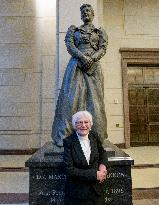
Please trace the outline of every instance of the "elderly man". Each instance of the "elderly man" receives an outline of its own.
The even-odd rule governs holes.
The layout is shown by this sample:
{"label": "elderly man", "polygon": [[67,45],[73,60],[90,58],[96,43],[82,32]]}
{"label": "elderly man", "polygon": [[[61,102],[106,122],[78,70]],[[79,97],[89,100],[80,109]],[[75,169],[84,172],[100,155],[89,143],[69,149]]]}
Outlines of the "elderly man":
{"label": "elderly man", "polygon": [[75,130],[71,135],[63,140],[64,144],[64,161],[66,169],[67,178],[65,194],[66,195],[65,200],[65,205],[104,205],[104,200],[103,183],[106,179],[107,171],[107,155],[102,145],[97,133],[91,131],[92,124],[93,126],[92,116],[89,112],[85,111],[79,111],[72,116],[72,124]]}

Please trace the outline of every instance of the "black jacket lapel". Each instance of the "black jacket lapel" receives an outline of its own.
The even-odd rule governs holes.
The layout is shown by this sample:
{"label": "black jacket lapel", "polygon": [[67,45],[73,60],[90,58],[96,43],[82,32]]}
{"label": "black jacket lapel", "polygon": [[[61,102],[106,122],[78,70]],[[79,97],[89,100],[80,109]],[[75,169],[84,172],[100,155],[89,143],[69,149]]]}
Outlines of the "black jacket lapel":
{"label": "black jacket lapel", "polygon": [[94,138],[91,132],[90,132],[88,136],[89,137],[91,149],[90,162],[89,164],[91,165],[93,163],[95,155],[97,154],[96,143]]}
{"label": "black jacket lapel", "polygon": [[83,165],[88,166],[88,164],[83,151],[80,143],[78,137],[76,133],[74,133],[73,136],[73,141],[74,147],[73,145],[74,149],[74,150],[78,158],[78,160],[80,160]]}

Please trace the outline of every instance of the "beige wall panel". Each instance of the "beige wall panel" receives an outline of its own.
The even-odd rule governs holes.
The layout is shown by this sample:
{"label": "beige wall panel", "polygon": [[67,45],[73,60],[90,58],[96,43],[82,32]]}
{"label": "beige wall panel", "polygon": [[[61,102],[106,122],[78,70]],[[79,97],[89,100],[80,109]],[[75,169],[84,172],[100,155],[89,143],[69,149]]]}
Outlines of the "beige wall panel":
{"label": "beige wall panel", "polygon": [[116,88],[122,88],[122,77],[116,74],[111,74],[111,71],[108,77],[107,75],[107,78],[104,79],[104,84],[105,88],[113,88],[111,89]]}
{"label": "beige wall panel", "polygon": [[36,103],[32,103],[27,102],[29,103],[25,102],[21,103],[16,102],[18,103],[9,102],[6,100],[2,100],[4,101],[0,101],[0,116],[24,116],[28,117],[30,116],[38,113],[38,104]]}
{"label": "beige wall panel", "polygon": [[42,97],[48,99],[55,99],[54,94],[54,89],[52,85],[54,83],[49,82],[45,82],[45,85],[43,82],[42,93]]}
{"label": "beige wall panel", "polygon": [[80,15],[80,6],[84,3],[88,3],[92,5],[95,11],[95,15],[94,24],[97,24],[97,1],[95,0],[78,0],[74,1],[70,0],[59,0],[59,32],[66,32],[69,26],[72,25],[80,26],[82,23]]}
{"label": "beige wall panel", "polygon": [[13,102],[25,102],[29,101],[29,103],[32,99],[32,93],[30,89],[25,90],[18,86],[19,87],[15,86],[10,86],[12,87],[4,86],[0,86],[0,96],[1,100],[4,100],[2,101],[7,100]]}
{"label": "beige wall panel", "polygon": [[[108,35],[109,42],[108,40],[108,42],[110,45],[108,45],[108,48],[113,49],[110,43],[114,44],[113,43],[118,45],[120,43],[119,38],[123,38],[122,37],[124,34],[124,27],[122,26],[118,26],[120,25],[113,27],[109,26],[111,27],[108,27],[105,22],[105,29]],[[113,41],[114,38],[116,38],[116,41]]]}
{"label": "beige wall panel", "polygon": [[36,23],[37,41],[37,45],[39,52],[40,55],[55,55],[56,51],[56,18],[54,17],[47,17],[43,18],[40,18],[36,19]]}
{"label": "beige wall panel", "polygon": [[21,135],[15,134],[17,135],[1,135],[0,140],[0,149],[25,149],[34,148],[38,148],[40,143],[39,139],[39,135],[31,134],[33,135]]}
{"label": "beige wall panel", "polygon": [[29,117],[17,117],[13,116],[15,117],[0,117],[0,130],[31,130],[31,118]]}
{"label": "beige wall panel", "polygon": [[[102,61],[101,59],[102,67],[103,71],[105,68],[108,69],[110,68],[108,67],[107,63],[118,63],[119,65],[119,60],[121,60],[119,52],[119,50],[114,48],[115,49],[111,49],[107,50],[107,52],[103,59]],[[103,66],[103,65],[105,62],[106,64]]]}
{"label": "beige wall panel", "polygon": [[40,96],[42,95],[40,95],[42,91],[41,88],[41,81],[42,75],[41,77],[41,72],[35,72],[31,73],[30,72],[27,76],[26,74],[26,84],[25,82],[24,87],[22,87],[21,88],[22,91],[22,88],[24,88],[24,91],[26,91],[26,95],[28,93],[30,93],[30,99],[35,102],[36,102],[40,100]]}
{"label": "beige wall panel", "polygon": [[0,72],[0,86],[19,86],[24,84],[25,78],[25,73],[20,71],[21,72],[18,72],[14,70],[13,72]]}
{"label": "beige wall panel", "polygon": [[159,46],[159,38],[157,39],[153,38],[155,39],[149,38],[124,38],[126,39],[122,39],[121,42],[121,47],[125,47],[136,48],[158,48]]}
{"label": "beige wall panel", "polygon": [[[5,68],[9,68],[13,67],[12,63],[11,62],[11,48],[14,46],[4,44],[0,44],[0,67],[1,69]],[[13,54],[13,51],[12,52]]]}
{"label": "beige wall panel", "polygon": [[108,131],[108,138],[112,143],[117,144],[124,143],[124,129],[119,129],[121,130],[112,131]]}
{"label": "beige wall panel", "polygon": [[112,60],[115,59],[114,61],[110,62],[103,63],[102,67],[103,73],[105,78],[107,79],[107,78],[112,76],[115,75],[121,76],[122,72],[121,74],[121,62],[114,58],[112,58]]}
{"label": "beige wall panel", "polygon": [[122,88],[116,89],[112,88],[114,89],[105,89],[104,95],[106,104],[110,104],[111,102],[111,104],[116,103],[122,104],[123,102],[123,97]]}
{"label": "beige wall panel", "polygon": [[42,56],[42,94],[43,98],[55,98],[54,93],[54,92],[56,88],[56,77],[57,73],[56,75],[55,64],[55,56]]}
{"label": "beige wall panel", "polygon": [[116,48],[120,48],[118,47],[118,43],[116,44],[113,43],[115,48],[112,50],[113,49],[109,49],[111,43],[109,39],[109,44],[107,52],[104,58],[103,59],[102,67],[104,78],[104,85],[105,89],[110,88],[122,88],[121,70],[121,66],[119,50]]}
{"label": "beige wall panel", "polygon": [[52,127],[51,125],[51,129],[47,130],[42,130],[42,135],[49,135],[50,136],[51,135]]}
{"label": "beige wall panel", "polygon": [[36,12],[35,5],[35,0],[0,0],[0,16],[34,16]]}
{"label": "beige wall panel", "polygon": [[120,15],[107,15],[107,12],[104,17],[106,28],[109,29],[115,27],[121,27],[122,30],[124,20],[124,16]]}
{"label": "beige wall panel", "polygon": [[159,36],[159,17],[151,16],[125,16],[125,31],[126,35],[146,35]]}
{"label": "beige wall panel", "polygon": [[100,27],[103,27],[103,14],[104,10],[103,5],[103,0],[98,0],[97,3],[97,9],[98,19],[98,23]]}
{"label": "beige wall panel", "polygon": [[36,54],[35,45],[21,44],[0,44],[0,68],[17,68],[34,69],[35,64],[36,60]]}
{"label": "beige wall panel", "polygon": [[52,102],[45,102],[43,103],[42,104],[42,116],[45,117],[49,117],[53,119],[54,112],[55,110],[55,105],[54,107]]}
{"label": "beige wall panel", "polygon": [[45,102],[47,103],[43,103],[42,106],[42,133],[43,133],[41,137],[41,141],[42,145],[46,142],[49,141],[53,140],[51,138],[51,134],[52,126],[54,115],[55,108],[54,105],[55,107],[54,103]]}
{"label": "beige wall panel", "polygon": [[28,77],[27,76],[26,84],[25,84],[22,86],[0,86],[0,97],[2,101],[7,100],[13,102],[38,102],[39,100],[39,94],[40,90],[39,81],[39,76],[35,75],[34,74],[34,79],[33,79],[33,74],[31,74],[32,76]]}
{"label": "beige wall panel", "polygon": [[123,0],[112,0],[114,1],[110,0],[104,0],[104,4],[103,7],[104,5],[104,10],[106,10],[105,12],[105,16],[106,15],[110,16],[123,15]]}
{"label": "beige wall panel", "polygon": [[118,115],[116,116],[122,116],[123,114],[123,104],[106,104],[107,115],[111,116],[109,115],[113,116],[116,115],[114,116]]}
{"label": "beige wall panel", "polygon": [[34,43],[36,39],[36,19],[33,17],[0,17],[0,26],[1,30],[0,35],[0,43]]}
{"label": "beige wall panel", "polygon": [[42,61],[43,71],[42,69],[43,76],[43,80],[44,82],[48,81],[53,84],[56,76],[54,75],[56,75],[55,64],[55,56],[42,56]]}
{"label": "beige wall panel", "polygon": [[124,121],[123,116],[114,116],[110,115],[112,116],[107,115],[107,123],[108,131],[113,131],[120,130],[124,128]]}
{"label": "beige wall panel", "polygon": [[18,45],[14,45],[10,46],[9,50],[11,53],[11,64],[13,68],[32,68],[34,71],[34,67],[36,62],[36,51],[34,43],[33,45],[25,44],[20,44]]}
{"label": "beige wall panel", "polygon": [[51,134],[53,120],[53,116],[49,116],[51,117],[43,117],[42,120],[42,130],[46,130],[50,132]]}
{"label": "beige wall panel", "polygon": [[121,61],[121,56],[119,52],[119,47],[120,49],[121,42],[120,42],[121,40],[117,38],[113,38],[109,37],[110,35],[108,34],[108,46],[106,54],[103,58],[102,61],[103,63],[103,61],[107,63],[108,62],[115,63],[119,65],[120,59]]}
{"label": "beige wall panel", "polygon": [[42,146],[46,143],[50,141],[52,141],[51,134],[50,132],[50,134],[46,134],[41,136],[41,146]]}
{"label": "beige wall panel", "polygon": [[152,1],[146,0],[126,0],[125,2],[125,6],[124,11],[125,15],[137,16],[139,15],[144,17],[149,15],[150,16],[159,16],[159,1],[157,0],[150,0]]}
{"label": "beige wall panel", "polygon": [[35,1],[36,11],[36,16],[42,18],[52,17],[56,17],[56,2],[60,0],[33,0]]}
{"label": "beige wall panel", "polygon": [[[36,114],[38,115],[32,115],[32,117],[30,119],[31,126],[32,134],[34,133],[34,134],[39,136],[39,138],[42,132],[42,117],[41,113]],[[40,109],[39,110],[40,112]]]}

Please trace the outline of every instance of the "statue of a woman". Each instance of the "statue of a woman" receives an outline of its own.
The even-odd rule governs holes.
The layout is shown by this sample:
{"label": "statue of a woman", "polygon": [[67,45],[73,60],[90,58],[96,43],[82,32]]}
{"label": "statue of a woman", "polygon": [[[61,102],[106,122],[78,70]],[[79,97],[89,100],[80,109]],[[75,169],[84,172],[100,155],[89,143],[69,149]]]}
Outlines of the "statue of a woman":
{"label": "statue of a woman", "polygon": [[52,137],[55,144],[59,146],[63,146],[63,139],[68,136],[69,136],[72,131],[71,120],[72,115],[78,111],[83,110],[87,110],[92,114],[94,123],[91,129],[98,133],[102,142],[107,138],[107,123],[105,111],[104,98],[104,89],[103,76],[99,60],[105,55],[108,42],[107,36],[105,32],[102,28],[96,28],[92,23],[94,16],[94,12],[92,6],[88,4],[84,4],[80,7],[81,15],[81,19],[83,20],[84,24],[79,27],[73,25],[69,27],[65,39],[66,46],[71,58],[66,69],[61,89],[59,95],[56,108],[54,120],[52,128]]}

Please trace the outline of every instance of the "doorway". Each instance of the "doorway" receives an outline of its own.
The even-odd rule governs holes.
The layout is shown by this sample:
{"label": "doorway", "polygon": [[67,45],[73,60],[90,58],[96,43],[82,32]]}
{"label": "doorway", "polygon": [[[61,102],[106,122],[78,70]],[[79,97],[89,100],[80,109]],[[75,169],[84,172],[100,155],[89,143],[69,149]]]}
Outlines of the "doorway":
{"label": "doorway", "polygon": [[120,50],[122,58],[123,95],[124,103],[124,116],[125,122],[124,126],[125,134],[125,147],[135,146],[154,145],[159,145],[159,49],[136,49],[122,48]]}
{"label": "doorway", "polygon": [[154,67],[150,66],[146,65],[148,66],[133,66],[135,67],[128,66],[128,91],[129,109],[130,131],[130,145],[132,146],[153,145],[159,144],[159,67],[154,66]]}
{"label": "doorway", "polygon": [[129,66],[128,67],[128,89],[129,109],[130,131],[130,145],[132,146],[153,145],[159,144],[159,67],[155,66],[154,67],[150,66],[145,66],[140,65],[136,66],[133,67]]}

